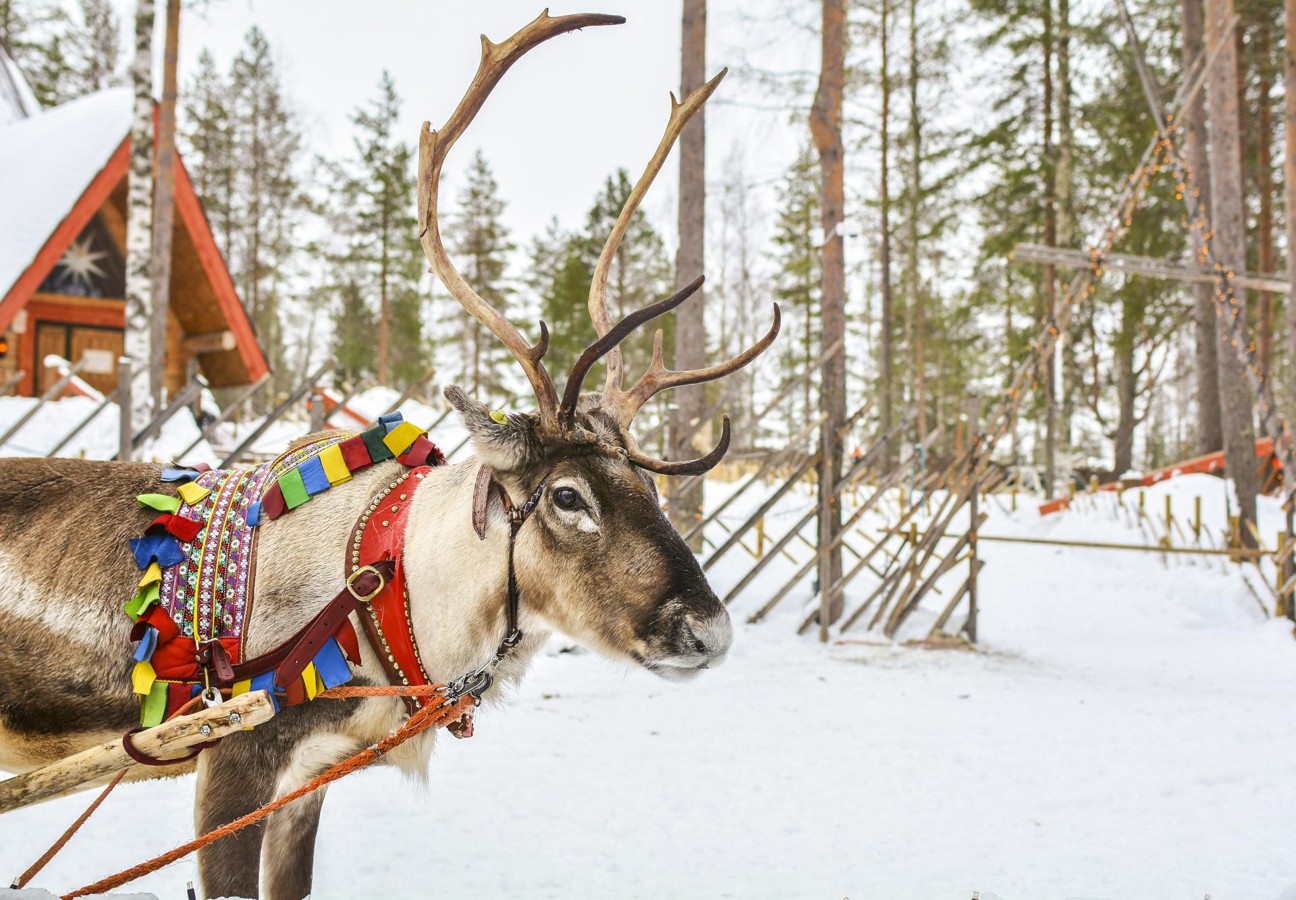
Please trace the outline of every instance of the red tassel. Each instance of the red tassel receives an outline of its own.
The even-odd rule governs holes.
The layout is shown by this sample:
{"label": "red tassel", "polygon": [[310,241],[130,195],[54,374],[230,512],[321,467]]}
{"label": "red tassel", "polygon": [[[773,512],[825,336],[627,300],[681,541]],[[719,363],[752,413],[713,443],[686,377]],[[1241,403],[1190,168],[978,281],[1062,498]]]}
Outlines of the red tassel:
{"label": "red tassel", "polygon": [[357,636],[349,618],[343,620],[342,624],[335,637],[347,660],[354,665],[361,665],[361,655]]}
{"label": "red tassel", "polygon": [[262,498],[262,516],[272,520],[282,516],[287,510],[286,502],[281,489],[276,482],[264,494]]}
{"label": "red tassel", "polygon": [[348,469],[353,472],[371,465],[372,461],[369,450],[363,440],[362,435],[356,435],[343,441],[338,445]]}

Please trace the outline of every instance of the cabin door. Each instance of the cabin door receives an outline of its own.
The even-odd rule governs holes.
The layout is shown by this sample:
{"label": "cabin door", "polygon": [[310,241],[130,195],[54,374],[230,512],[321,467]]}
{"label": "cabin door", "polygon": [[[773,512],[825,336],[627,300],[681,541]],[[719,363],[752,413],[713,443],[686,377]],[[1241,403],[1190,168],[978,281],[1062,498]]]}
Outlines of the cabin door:
{"label": "cabin door", "polygon": [[105,395],[116,389],[116,361],[124,352],[124,332],[117,328],[37,321],[35,341],[36,353],[35,367],[38,374],[35,393],[39,396],[56,383],[60,377],[57,368],[44,366],[43,361],[46,355],[54,354],[73,362],[79,360],[87,350],[98,351],[93,362],[81,371],[79,377]]}

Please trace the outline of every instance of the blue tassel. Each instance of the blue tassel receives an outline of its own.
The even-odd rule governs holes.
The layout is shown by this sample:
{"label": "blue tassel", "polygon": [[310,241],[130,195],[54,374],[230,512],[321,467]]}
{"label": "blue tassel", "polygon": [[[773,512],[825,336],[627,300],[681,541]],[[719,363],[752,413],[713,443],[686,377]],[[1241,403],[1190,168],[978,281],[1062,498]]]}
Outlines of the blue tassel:
{"label": "blue tassel", "polygon": [[247,524],[251,527],[255,527],[259,526],[262,513],[262,501],[255,501],[248,504],[247,508],[246,517]]}
{"label": "blue tassel", "polygon": [[344,658],[340,647],[335,639],[329,639],[313,659],[317,671],[326,688],[330,688],[350,682],[352,676],[351,671]]}
{"label": "blue tassel", "polygon": [[155,558],[159,565],[164,568],[175,565],[184,560],[185,555],[176,539],[168,534],[148,535],[128,540],[140,570],[146,569]]}
{"label": "blue tassel", "polygon": [[268,692],[272,700],[276,712],[280,711],[280,704],[275,692],[275,675],[274,671],[269,671],[253,677],[250,686],[250,691],[264,690]]}
{"label": "blue tassel", "polygon": [[192,685],[190,690],[191,694],[191,699],[198,696],[202,692],[203,688],[201,684],[196,684],[196,683]]}
{"label": "blue tassel", "polygon": [[382,425],[384,429],[384,434],[403,422],[403,416],[400,411],[390,412],[379,417],[378,424]]}
{"label": "blue tassel", "polygon": [[299,471],[302,476],[304,486],[308,494],[313,496],[329,489],[331,485],[327,476],[324,471],[322,463],[317,455],[308,459],[299,466]]}
{"label": "blue tassel", "polygon": [[161,480],[165,482],[187,482],[195,480],[201,474],[198,470],[186,468],[163,468],[161,476]]}
{"label": "blue tassel", "polygon": [[138,662],[150,661],[156,648],[159,632],[154,626],[148,626],[138,644],[134,654],[134,659]]}

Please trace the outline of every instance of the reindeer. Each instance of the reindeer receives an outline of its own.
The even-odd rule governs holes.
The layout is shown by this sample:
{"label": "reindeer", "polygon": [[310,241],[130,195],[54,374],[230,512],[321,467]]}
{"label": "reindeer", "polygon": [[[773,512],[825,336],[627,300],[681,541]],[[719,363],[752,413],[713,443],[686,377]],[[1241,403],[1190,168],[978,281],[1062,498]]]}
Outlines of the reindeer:
{"label": "reindeer", "polygon": [[[723,660],[733,638],[730,620],[689,549],[662,513],[652,475],[701,475],[722,459],[731,438],[727,416],[717,448],[699,460],[667,462],[644,454],[629,430],[637,411],[658,391],[722,378],[762,354],[779,332],[779,312],[762,340],[729,362],[693,371],[672,371],[664,365],[661,330],[645,375],[625,389],[619,344],[640,325],[677,307],[699,287],[700,279],[674,296],[612,323],[606,301],[609,267],[627,226],[683,126],[713,92],[724,72],[673,107],[665,134],[602,249],[588,300],[598,337],[571,370],[561,397],[543,362],[549,334],[543,322],[534,345],[465,282],[443,247],[437,212],[439,180],[444,158],[507,69],[531,48],[555,36],[588,26],[620,24],[621,17],[588,14],[551,18],[546,12],[500,45],[482,38],[482,58],[474,80],[442,131],[421,128],[418,201],[422,244],[435,272],[460,304],[510,349],[534,390],[537,409],[496,420],[485,406],[452,385],[443,392],[471,434],[475,456],[468,462],[430,469],[410,502],[404,548],[413,634],[430,678],[445,682],[477,666],[490,655],[506,625],[507,554],[513,550],[522,640],[501,664],[486,700],[517,681],[554,628],[613,659],[631,662],[667,679],[688,679]],[[148,523],[134,496],[159,490],[159,466],[77,460],[6,459],[0,465],[0,768],[23,772],[121,734],[137,721],[137,699],[131,692],[127,617],[121,611],[124,590],[139,575],[126,543]],[[142,778],[197,770],[196,830],[203,834],[303,784],[323,769],[393,730],[407,714],[399,699],[389,697],[349,701],[317,701],[287,708],[268,724],[226,739],[188,764],[143,772]],[[388,460],[312,500],[308,515],[293,514],[261,526],[255,600],[247,627],[248,654],[259,654],[302,626],[339,587],[349,533],[358,515],[401,466]],[[311,891],[314,844],[324,793],[320,791],[198,854],[202,887],[206,895],[300,899]],[[513,546],[504,497],[478,489],[486,467],[512,505],[522,505],[542,483],[545,490]],[[425,771],[435,738],[429,730],[387,761],[415,774]],[[361,631],[363,665],[352,667],[357,683],[388,683]],[[607,359],[602,393],[582,393],[583,379],[598,359]]]}

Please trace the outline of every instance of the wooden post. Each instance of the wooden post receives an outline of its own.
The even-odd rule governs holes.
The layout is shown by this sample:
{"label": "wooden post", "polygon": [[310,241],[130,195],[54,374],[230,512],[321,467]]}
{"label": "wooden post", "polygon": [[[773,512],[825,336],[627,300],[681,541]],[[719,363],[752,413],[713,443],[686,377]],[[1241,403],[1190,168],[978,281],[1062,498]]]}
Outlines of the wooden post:
{"label": "wooden post", "polygon": [[1167,493],[1164,498],[1164,504],[1165,508],[1164,512],[1167,546],[1172,545],[1173,527],[1172,502],[1172,496]]}
{"label": "wooden post", "polygon": [[1194,498],[1194,520],[1193,525],[1194,539],[1196,543],[1200,543],[1202,524],[1202,500],[1200,494]]}
{"label": "wooden post", "polygon": [[150,251],[149,276],[151,280],[149,386],[152,410],[155,415],[161,411],[165,392],[165,355],[167,328],[169,320],[173,222],[175,205],[177,67],[180,0],[167,0],[162,102],[159,106],[155,189],[153,193],[152,240]]}
{"label": "wooden post", "polygon": [[976,397],[969,399],[968,411],[969,446],[972,450],[972,458],[968,470],[968,475],[972,480],[969,502],[968,559],[969,563],[968,590],[968,615],[964,628],[970,642],[977,643],[977,623],[979,610],[977,577],[981,564],[978,557],[978,527],[979,523],[977,471],[977,458],[976,453],[980,411],[980,400]]}
{"label": "wooden post", "polygon": [[123,356],[118,359],[118,381],[117,394],[119,410],[119,450],[116,458],[120,461],[130,461],[133,453],[132,406],[132,361],[129,357]]}
{"label": "wooden post", "polygon": [[[134,746],[144,754],[169,758],[200,743],[216,739],[266,722],[274,716],[274,706],[267,691],[253,691],[235,697],[216,706],[185,715],[133,735]],[[120,737],[33,771],[0,781],[0,814],[61,796],[84,784],[108,777],[119,771],[137,765],[124,748]]]}
{"label": "wooden post", "polygon": [[310,433],[317,433],[324,430],[326,419],[324,394],[318,388],[314,388],[308,400],[309,428]]}
{"label": "wooden post", "polygon": [[757,535],[757,556],[763,556],[764,552],[766,536],[765,525],[765,517],[763,514],[758,520],[756,525]]}
{"label": "wooden post", "polygon": [[[1293,537],[1293,529],[1294,519],[1293,510],[1296,500],[1289,499],[1285,506],[1285,521],[1282,558],[1283,562],[1280,572],[1279,580],[1282,585],[1290,584],[1296,572],[1296,561],[1289,550]],[[1289,619],[1296,621],[1296,596],[1289,592],[1284,594],[1283,599],[1286,614]]]}

